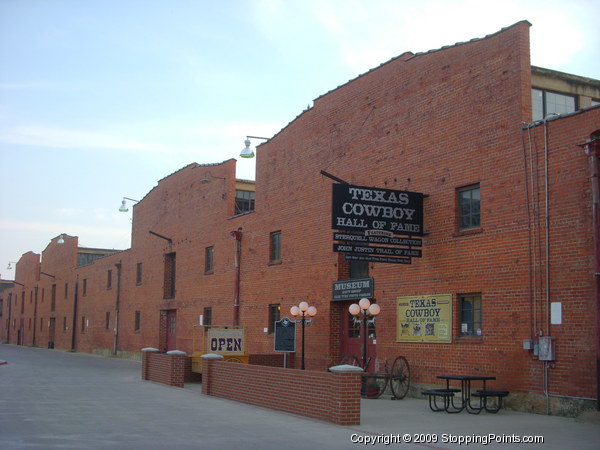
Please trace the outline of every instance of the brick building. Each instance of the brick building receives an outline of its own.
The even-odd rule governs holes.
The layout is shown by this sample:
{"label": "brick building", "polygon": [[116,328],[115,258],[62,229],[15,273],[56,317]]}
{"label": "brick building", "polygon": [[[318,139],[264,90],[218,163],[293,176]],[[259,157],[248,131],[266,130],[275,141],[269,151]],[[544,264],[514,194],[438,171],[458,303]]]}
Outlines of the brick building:
{"label": "brick building", "polygon": [[[164,178],[133,209],[132,242],[129,250],[108,254],[79,248],[77,237],[62,235],[53,239],[41,255],[26,252],[17,263],[16,285],[1,292],[0,338],[6,342],[91,352],[134,355],[145,346],[193,351],[192,328],[199,322],[247,327],[249,354],[273,354],[272,320],[289,315],[289,308],[304,300],[318,308],[317,316],[306,334],[306,369],[322,370],[338,362],[345,353],[360,355],[361,336],[347,309],[357,300],[332,300],[333,283],[350,279],[371,280],[375,290],[371,299],[382,308],[369,335],[368,352],[373,361],[404,355],[410,363],[413,387],[439,384],[435,375],[464,372],[496,375],[496,384],[516,394],[509,402],[514,408],[559,413],[594,404],[598,395],[599,327],[598,146],[600,82],[530,67],[528,22],[521,22],[486,37],[424,53],[405,53],[323,95],[271,139],[257,147],[256,184],[235,179],[236,160],[211,165],[191,164]],[[334,250],[332,222],[332,184],[422,194],[422,229],[393,235],[421,240],[411,247],[386,245],[421,257],[355,257]],[[438,321],[411,320],[421,314],[441,315]],[[554,351],[540,358],[539,343],[547,350],[548,341]],[[537,112],[547,119],[533,120]]]}

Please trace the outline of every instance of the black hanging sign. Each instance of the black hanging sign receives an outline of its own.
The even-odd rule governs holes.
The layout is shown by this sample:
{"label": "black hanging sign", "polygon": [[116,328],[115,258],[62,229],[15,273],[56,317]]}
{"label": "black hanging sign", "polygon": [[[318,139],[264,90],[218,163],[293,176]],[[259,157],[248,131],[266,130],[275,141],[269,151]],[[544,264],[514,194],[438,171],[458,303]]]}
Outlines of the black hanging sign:
{"label": "black hanging sign", "polygon": [[399,235],[423,236],[423,194],[405,191],[394,190],[335,183],[332,186],[332,228],[338,230],[350,230],[354,231],[377,230],[387,231]]}

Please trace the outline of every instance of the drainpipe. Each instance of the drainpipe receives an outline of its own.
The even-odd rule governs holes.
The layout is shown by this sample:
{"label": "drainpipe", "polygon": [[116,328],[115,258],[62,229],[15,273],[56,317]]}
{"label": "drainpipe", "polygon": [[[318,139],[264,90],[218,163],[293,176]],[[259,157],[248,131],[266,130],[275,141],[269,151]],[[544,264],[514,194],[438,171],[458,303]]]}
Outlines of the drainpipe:
{"label": "drainpipe", "polygon": [[117,271],[117,283],[116,296],[115,313],[114,336],[113,355],[117,356],[118,342],[119,332],[118,325],[120,305],[121,269],[122,265],[120,260],[119,263],[115,264]]}
{"label": "drainpipe", "polygon": [[240,280],[241,260],[242,238],[243,234],[241,226],[237,231],[232,231],[231,234],[236,240],[235,260],[234,264],[235,266],[234,299],[233,320],[233,326],[239,326],[240,293]]}
{"label": "drainpipe", "polygon": [[76,351],[76,339],[77,321],[78,299],[78,283],[79,275],[77,275],[75,286],[74,298],[73,309],[73,314],[72,335],[71,350],[72,352]]}
{"label": "drainpipe", "polygon": [[[544,121],[544,156],[545,166],[544,170],[545,184],[545,255],[546,259],[545,272],[546,277],[545,284],[545,289],[546,293],[545,298],[546,326],[545,330],[546,336],[550,336],[550,283],[549,279],[550,275],[549,246],[550,248],[549,239],[549,181],[549,174],[548,167],[549,163],[548,146],[548,117]],[[546,397],[546,413],[550,415],[549,372],[549,362],[544,360],[544,390]]]}
{"label": "drainpipe", "polygon": [[8,299],[8,318],[7,337],[7,343],[10,344],[10,335],[11,321],[12,303],[12,299],[13,293],[10,293]]}
{"label": "drainpipe", "polygon": [[38,294],[38,286],[34,286],[34,313],[33,320],[34,324],[33,328],[32,345],[36,347],[36,342],[37,314]]}

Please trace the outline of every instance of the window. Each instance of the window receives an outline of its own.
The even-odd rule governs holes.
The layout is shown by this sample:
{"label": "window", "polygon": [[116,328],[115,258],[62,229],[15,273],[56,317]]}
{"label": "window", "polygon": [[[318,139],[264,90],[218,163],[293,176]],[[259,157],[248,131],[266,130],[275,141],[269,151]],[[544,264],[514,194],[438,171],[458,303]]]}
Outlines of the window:
{"label": "window", "polygon": [[461,294],[459,297],[460,319],[460,328],[459,336],[482,336],[482,307],[481,294]]}
{"label": "window", "polygon": [[105,326],[106,330],[109,330],[110,328],[110,312],[106,312],[106,317]]}
{"label": "window", "polygon": [[112,287],[112,270],[108,270],[107,273],[107,283],[106,287],[107,289],[111,289]]}
{"label": "window", "polygon": [[82,296],[86,296],[87,294],[87,279],[83,279],[82,294]]}
{"label": "window", "polygon": [[143,275],[142,277],[143,272],[142,270],[143,268],[142,263],[138,263],[137,265],[136,274],[136,285],[141,285],[142,283]]}
{"label": "window", "polygon": [[277,231],[270,234],[270,263],[276,263],[281,262],[281,232]]}
{"label": "window", "polygon": [[0,299],[0,317],[2,317],[3,311],[3,301],[4,300]]}
{"label": "window", "polygon": [[170,253],[165,255],[164,282],[164,299],[173,298],[175,295],[176,266],[176,253]]}
{"label": "window", "polygon": [[349,261],[350,278],[369,278],[369,263],[364,261]]}
{"label": "window", "polygon": [[67,323],[67,318],[65,317],[63,317],[63,331],[67,332],[66,331],[68,330]]}
{"label": "window", "polygon": [[212,308],[208,307],[205,307],[203,311],[203,325],[209,328],[212,324]]}
{"label": "window", "polygon": [[51,294],[51,309],[50,307],[51,312],[54,312],[56,308],[56,293],[57,289],[56,284],[54,284],[52,285]]}
{"label": "window", "polygon": [[64,294],[64,298],[67,299],[68,297],[68,283],[65,283]]}
{"label": "window", "polygon": [[43,318],[40,318],[40,331],[44,330],[43,329],[43,322],[44,322]]}
{"label": "window", "polygon": [[85,333],[85,318],[86,317],[82,316],[81,321],[81,333]]}
{"label": "window", "polygon": [[135,312],[134,331],[138,332],[140,331],[141,321],[141,316],[140,311],[135,311]]}
{"label": "window", "polygon": [[480,189],[479,184],[458,189],[458,230],[464,230],[479,228],[480,226]]}
{"label": "window", "polygon": [[280,313],[281,305],[279,304],[271,304],[269,305],[268,314],[268,327],[269,333],[274,333],[275,329],[275,322],[280,320]]}
{"label": "window", "polygon": [[210,246],[212,247],[206,247],[205,252],[205,273],[212,273],[214,269],[214,247]]}
{"label": "window", "polygon": [[235,209],[235,215],[241,214],[247,212],[254,211],[255,199],[255,192],[251,191],[236,190]]}
{"label": "window", "polygon": [[549,115],[554,113],[559,114],[571,113],[577,110],[576,97],[572,95],[568,95],[544,90],[538,89],[532,89],[532,116],[533,120],[542,120]]}

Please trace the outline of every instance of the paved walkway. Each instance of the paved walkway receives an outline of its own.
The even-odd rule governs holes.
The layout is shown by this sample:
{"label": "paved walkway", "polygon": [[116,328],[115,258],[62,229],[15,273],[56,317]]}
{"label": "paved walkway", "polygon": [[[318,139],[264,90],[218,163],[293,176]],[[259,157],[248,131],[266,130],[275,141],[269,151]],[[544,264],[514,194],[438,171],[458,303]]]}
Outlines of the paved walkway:
{"label": "paved walkway", "polygon": [[[568,418],[522,413],[506,410],[494,415],[483,413],[479,415],[434,413],[430,411],[426,400],[409,398],[397,401],[383,398],[362,401],[361,425],[346,427],[200,394],[200,384],[189,384],[183,389],[141,380],[141,362],[102,357],[85,354],[10,345],[0,345],[0,376],[0,449],[229,449],[239,447],[246,449],[336,449],[357,448],[378,440],[372,447],[448,449],[466,448],[457,440],[492,440],[488,445],[470,444],[467,448],[517,448],[523,446],[538,449],[597,449],[600,441],[600,422],[581,422]],[[543,436],[543,444],[510,444],[505,442],[515,437]],[[311,401],[298,393],[290,393],[290,401]],[[411,442],[400,443],[403,437]]]}

